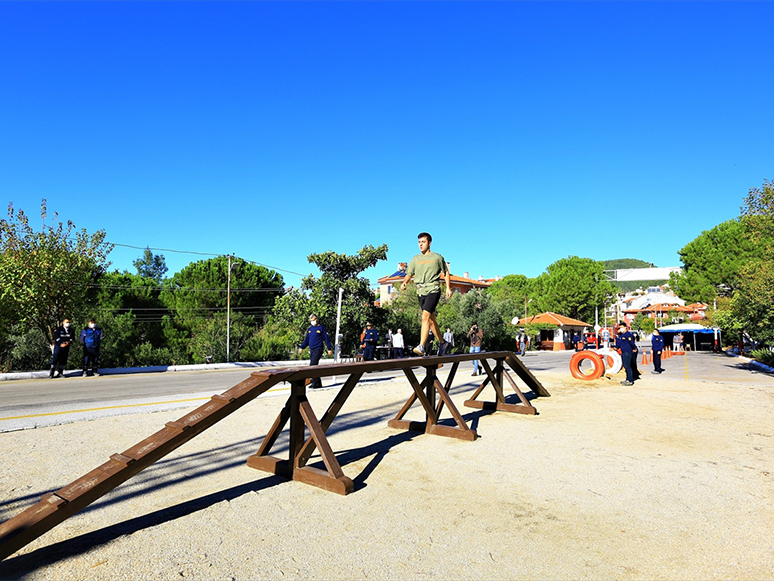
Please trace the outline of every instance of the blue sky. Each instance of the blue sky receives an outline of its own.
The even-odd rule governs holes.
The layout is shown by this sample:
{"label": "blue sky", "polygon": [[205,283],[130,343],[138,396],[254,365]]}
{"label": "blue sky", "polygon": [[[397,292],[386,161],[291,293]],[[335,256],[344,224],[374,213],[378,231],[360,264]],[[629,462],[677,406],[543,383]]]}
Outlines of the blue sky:
{"label": "blue sky", "polygon": [[[173,2],[0,3],[0,199],[35,216],[42,197],[54,211],[88,230],[105,229],[111,242],[135,246],[231,254],[296,273],[314,272],[305,256],[328,249],[351,254],[366,244],[389,244],[388,261],[365,273],[373,281],[416,253],[416,233],[428,230],[455,274],[537,276],[553,261],[572,254],[601,259],[635,257],[663,266],[679,265],[677,251],[703,231],[737,215],[746,191],[774,177],[774,46],[769,39],[774,3],[561,2],[334,2]],[[111,255],[113,267],[130,270],[139,250],[117,247]],[[171,273],[202,256],[164,252]],[[300,276],[282,271],[288,284],[298,285]]]}

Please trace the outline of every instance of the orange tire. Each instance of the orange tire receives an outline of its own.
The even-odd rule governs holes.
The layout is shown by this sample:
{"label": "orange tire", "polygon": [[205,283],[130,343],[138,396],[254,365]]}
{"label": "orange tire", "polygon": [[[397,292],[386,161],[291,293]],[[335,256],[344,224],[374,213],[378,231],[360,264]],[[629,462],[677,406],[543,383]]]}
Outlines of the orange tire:
{"label": "orange tire", "polygon": [[[570,371],[573,377],[577,379],[588,380],[595,380],[600,378],[605,372],[605,364],[601,355],[591,351],[582,351],[574,354],[570,361]],[[591,361],[593,367],[590,372],[585,372],[580,368],[585,360]]]}

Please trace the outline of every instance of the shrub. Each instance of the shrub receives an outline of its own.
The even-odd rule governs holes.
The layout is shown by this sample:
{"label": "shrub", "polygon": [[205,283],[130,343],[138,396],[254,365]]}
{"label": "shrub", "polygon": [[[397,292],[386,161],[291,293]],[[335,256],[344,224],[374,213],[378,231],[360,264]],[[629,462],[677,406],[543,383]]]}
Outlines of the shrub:
{"label": "shrub", "polygon": [[750,354],[750,356],[761,363],[774,368],[774,353],[768,348],[758,348],[760,349],[753,350]]}
{"label": "shrub", "polygon": [[241,361],[272,361],[293,359],[297,358],[296,349],[300,343],[297,331],[293,328],[274,321],[270,321],[251,337],[247,341],[241,351]]}

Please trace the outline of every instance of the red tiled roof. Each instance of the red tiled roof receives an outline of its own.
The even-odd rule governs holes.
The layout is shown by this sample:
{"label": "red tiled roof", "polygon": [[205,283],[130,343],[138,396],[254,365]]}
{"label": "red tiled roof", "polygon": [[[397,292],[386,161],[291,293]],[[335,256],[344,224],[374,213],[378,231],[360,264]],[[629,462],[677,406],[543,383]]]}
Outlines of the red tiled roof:
{"label": "red tiled roof", "polygon": [[667,312],[673,310],[679,312],[693,312],[693,309],[675,304],[658,303],[640,310],[650,312]]}
{"label": "red tiled roof", "polygon": [[547,323],[562,326],[585,327],[591,327],[591,324],[575,319],[551,312],[548,312],[530,317],[526,319],[520,319],[519,324],[542,323]]}

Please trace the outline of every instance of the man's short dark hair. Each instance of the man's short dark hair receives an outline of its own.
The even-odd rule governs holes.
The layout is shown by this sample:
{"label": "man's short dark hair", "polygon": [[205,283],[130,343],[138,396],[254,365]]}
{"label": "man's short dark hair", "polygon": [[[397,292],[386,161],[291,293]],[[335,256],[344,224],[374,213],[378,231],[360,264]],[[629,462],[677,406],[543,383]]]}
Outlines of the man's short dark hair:
{"label": "man's short dark hair", "polygon": [[433,242],[432,241],[432,237],[429,233],[425,232],[420,232],[422,233],[418,234],[418,239],[425,238],[426,238],[429,243]]}

